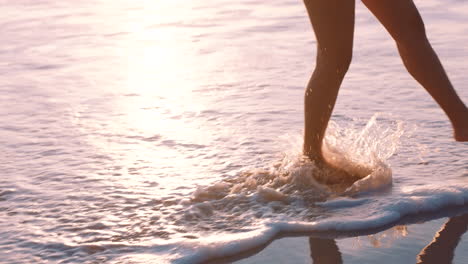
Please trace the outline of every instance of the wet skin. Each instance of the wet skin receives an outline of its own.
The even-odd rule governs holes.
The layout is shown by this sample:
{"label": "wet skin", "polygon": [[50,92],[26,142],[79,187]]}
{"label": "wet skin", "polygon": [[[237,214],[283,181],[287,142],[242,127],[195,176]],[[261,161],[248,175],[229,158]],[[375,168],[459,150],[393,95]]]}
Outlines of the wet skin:
{"label": "wet skin", "polygon": [[[338,95],[338,92],[352,59],[355,15],[355,0],[304,0],[317,41],[317,55],[315,69],[306,88],[304,101],[305,127],[303,151],[304,155],[324,166],[329,166],[322,155],[322,144],[325,132]],[[412,0],[361,0],[378,19],[394,39],[400,55],[407,70],[427,91],[439,105],[446,114],[451,122],[454,132],[454,138],[458,141],[468,141],[468,109],[457,94],[452,85],[438,57],[427,38],[424,23],[417,9]]]}

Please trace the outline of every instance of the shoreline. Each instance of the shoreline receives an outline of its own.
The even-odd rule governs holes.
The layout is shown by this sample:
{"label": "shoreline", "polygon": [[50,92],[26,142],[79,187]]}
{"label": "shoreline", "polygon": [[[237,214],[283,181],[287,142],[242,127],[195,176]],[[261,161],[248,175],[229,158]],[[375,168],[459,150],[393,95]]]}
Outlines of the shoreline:
{"label": "shoreline", "polygon": [[[416,258],[423,248],[429,245],[450,218],[464,216],[465,227],[468,223],[468,206],[450,208],[431,214],[426,213],[407,216],[392,224],[367,230],[343,232],[326,231],[301,233],[281,233],[267,243],[235,255],[208,260],[202,263],[209,264],[235,263],[240,264],[270,263],[390,263],[411,263],[416,262]],[[460,240],[453,250],[455,256],[452,263],[468,263],[468,233],[463,232],[460,236]],[[311,252],[313,252],[314,244],[319,246],[315,251],[322,252],[314,257],[324,257],[330,261],[329,256],[336,260],[338,254],[343,262],[320,262],[317,258],[314,262],[311,258]],[[439,247],[445,248],[453,247],[453,241],[450,242],[451,234],[445,240],[439,241]],[[416,263],[432,263],[425,261]],[[329,246],[320,246],[324,244]],[[414,255],[413,259],[409,258]]]}

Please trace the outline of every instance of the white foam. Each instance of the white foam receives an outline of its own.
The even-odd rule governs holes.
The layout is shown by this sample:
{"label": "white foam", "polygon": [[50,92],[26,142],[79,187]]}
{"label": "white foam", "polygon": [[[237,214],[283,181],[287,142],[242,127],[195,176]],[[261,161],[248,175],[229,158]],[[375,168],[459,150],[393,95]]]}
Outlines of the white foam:
{"label": "white foam", "polygon": [[320,203],[321,206],[336,209],[352,209],[353,214],[345,216],[338,216],[312,222],[298,221],[265,221],[263,226],[254,231],[237,234],[224,235],[212,235],[197,243],[183,243],[184,249],[190,248],[190,253],[182,257],[174,259],[173,263],[200,263],[212,259],[233,256],[250,249],[264,245],[273,239],[281,232],[294,232],[299,233],[332,231],[336,232],[361,231],[372,229],[395,223],[403,217],[415,214],[436,212],[449,206],[462,206],[468,204],[468,184],[459,185],[432,186],[415,188],[401,192],[393,201],[388,202],[387,198],[374,199],[366,198],[361,199],[343,198]]}
{"label": "white foam", "polygon": [[338,197],[338,198],[324,202],[317,202],[316,205],[332,209],[344,208],[348,208],[358,206],[363,204],[369,201],[369,199],[353,199],[345,197]]}
{"label": "white foam", "polygon": [[367,176],[353,183],[353,185],[346,189],[345,194],[354,194],[360,192],[375,190],[388,186],[392,184],[392,171],[390,167],[384,163],[379,161],[375,164],[372,172]]}
{"label": "white foam", "polygon": [[[324,150],[327,161],[353,175],[362,175],[361,179],[355,182],[342,193],[336,193],[335,190],[319,183],[316,178],[329,176],[317,167],[315,163],[303,159],[299,147],[285,152],[283,158],[276,163],[266,168],[248,170],[210,186],[198,188],[190,201],[184,201],[185,213],[190,215],[190,224],[195,226],[206,221],[203,228],[211,228],[208,232],[202,232],[201,238],[189,242],[182,240],[174,243],[173,253],[171,263],[201,263],[211,259],[232,256],[253,248],[264,245],[283,232],[299,232],[299,233],[332,231],[337,232],[362,231],[394,224],[406,216],[435,212],[450,206],[465,206],[468,202],[468,184],[458,184],[433,185],[429,182],[424,186],[393,187],[390,195],[379,195],[376,191],[392,185],[392,171],[387,161],[397,150],[404,131],[403,123],[386,120],[386,125],[380,121],[381,115],[374,115],[363,129],[352,127],[341,127],[334,123],[330,124]],[[224,230],[225,226],[229,226],[231,233]]]}

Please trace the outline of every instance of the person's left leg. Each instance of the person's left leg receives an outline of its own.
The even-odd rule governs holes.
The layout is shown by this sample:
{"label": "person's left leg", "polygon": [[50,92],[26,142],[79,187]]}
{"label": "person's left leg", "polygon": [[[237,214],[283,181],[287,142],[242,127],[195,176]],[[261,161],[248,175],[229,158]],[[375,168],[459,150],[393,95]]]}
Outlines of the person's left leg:
{"label": "person's left leg", "polygon": [[454,130],[454,138],[458,141],[468,141],[468,110],[455,91],[442,65],[427,38],[424,23],[417,9],[412,0],[361,0],[377,18],[387,30],[396,42],[400,55],[407,70],[429,93],[441,107],[450,119]]}

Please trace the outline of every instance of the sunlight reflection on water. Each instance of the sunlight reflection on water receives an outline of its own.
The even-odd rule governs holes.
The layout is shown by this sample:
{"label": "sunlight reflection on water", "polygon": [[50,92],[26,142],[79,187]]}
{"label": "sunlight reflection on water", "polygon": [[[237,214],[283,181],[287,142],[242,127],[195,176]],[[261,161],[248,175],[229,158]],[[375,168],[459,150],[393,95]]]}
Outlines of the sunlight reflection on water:
{"label": "sunlight reflection on water", "polygon": [[[223,179],[238,179],[239,172],[266,167],[280,160],[283,153],[299,151],[301,139],[303,87],[313,66],[315,47],[312,33],[302,3],[294,1],[267,3],[249,0],[237,2],[188,0],[166,1],[95,1],[63,2],[22,0],[18,1],[0,1],[4,17],[0,19],[0,31],[6,36],[0,48],[0,71],[5,78],[0,79],[0,144],[2,148],[0,169],[5,176],[0,181],[0,216],[6,220],[0,223],[1,248],[8,263],[22,258],[30,262],[56,260],[80,263],[84,260],[108,260],[132,250],[146,252],[153,246],[165,254],[167,247],[147,241],[202,237],[203,233],[193,232],[181,217],[190,213],[188,203],[197,187],[206,187]],[[403,148],[390,161],[395,169],[393,196],[439,179],[442,174],[450,182],[458,182],[460,175],[466,175],[467,152],[450,141],[448,122],[429,97],[405,74],[391,41],[362,6],[358,3],[355,60],[341,92],[334,118],[340,124],[362,126],[375,112],[392,113],[396,117],[383,120],[390,123],[398,119],[419,126],[420,136],[415,133],[409,148]],[[458,88],[467,82],[465,61],[468,24],[466,3],[454,0],[444,15],[440,10],[446,2],[433,0],[419,2],[438,50]],[[223,222],[221,210],[214,208],[214,222],[228,232],[240,232],[240,228],[251,229],[260,223],[253,218],[251,227],[237,215],[226,215],[239,222],[230,226]],[[427,146],[423,165],[416,145]],[[467,88],[458,90],[466,100]],[[248,213],[255,215],[257,208],[247,208]],[[330,216],[336,212],[322,212]]]}

